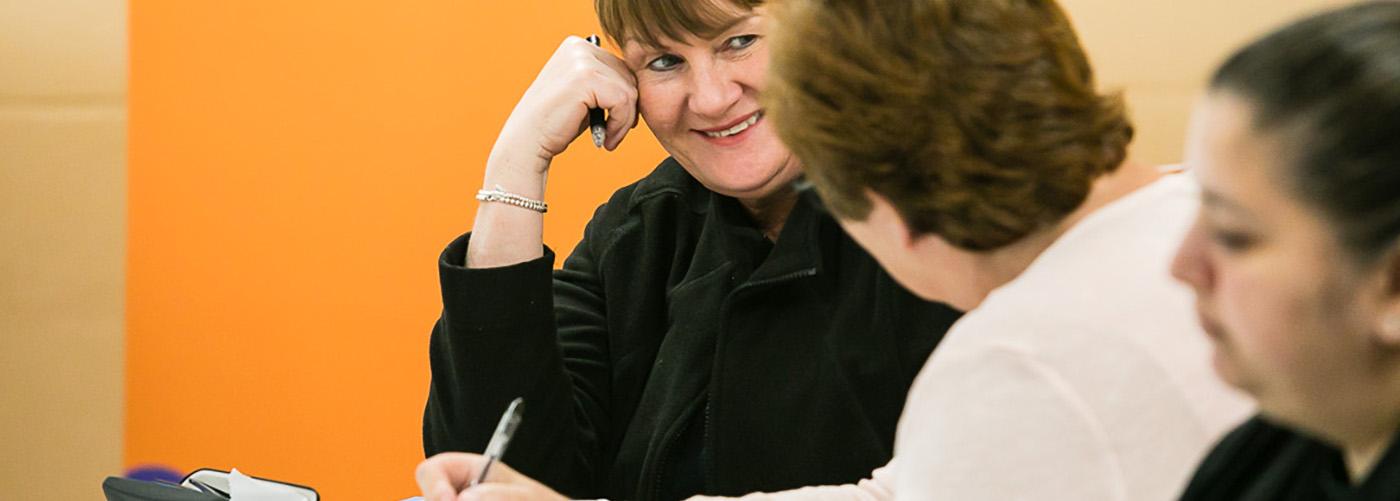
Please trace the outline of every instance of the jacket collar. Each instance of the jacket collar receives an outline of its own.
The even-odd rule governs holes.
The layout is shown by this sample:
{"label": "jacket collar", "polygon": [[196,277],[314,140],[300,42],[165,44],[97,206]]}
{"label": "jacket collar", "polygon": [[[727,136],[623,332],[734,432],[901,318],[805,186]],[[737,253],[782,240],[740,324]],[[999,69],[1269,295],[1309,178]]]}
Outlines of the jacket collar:
{"label": "jacket collar", "polygon": [[805,193],[800,195],[768,257],[752,275],[750,281],[767,281],[795,275],[815,275],[821,273],[823,266],[821,237],[832,229],[835,223],[826,213],[819,200],[813,194]]}
{"label": "jacket collar", "polygon": [[672,194],[681,197],[694,213],[701,214],[707,212],[710,202],[711,192],[697,181],[671,156],[664,160],[649,174],[638,182],[628,202],[627,208],[630,213],[644,202],[659,195]]}
{"label": "jacket collar", "polygon": [[[832,238],[831,232],[841,232],[820,201],[814,194],[807,192],[801,195],[766,259],[752,266],[758,266],[749,277],[749,282],[779,280],[785,277],[813,275],[822,273],[822,238]],[[628,202],[629,212],[656,196],[667,194],[678,195],[695,214],[705,214],[712,224],[718,223],[726,227],[729,238],[738,238],[746,231],[757,232],[747,220],[728,210],[731,203],[737,209],[738,201],[710,191],[693,178],[674,158],[667,157],[651,174],[639,181]],[[724,245],[735,252],[741,252],[738,245]],[[731,255],[729,259],[741,259],[745,256]]]}

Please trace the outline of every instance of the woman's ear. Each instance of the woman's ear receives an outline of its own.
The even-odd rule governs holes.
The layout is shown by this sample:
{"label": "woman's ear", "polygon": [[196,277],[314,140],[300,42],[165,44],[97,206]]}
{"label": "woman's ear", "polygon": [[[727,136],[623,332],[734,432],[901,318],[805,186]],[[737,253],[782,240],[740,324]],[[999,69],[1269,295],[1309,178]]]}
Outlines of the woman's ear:
{"label": "woman's ear", "polygon": [[1377,340],[1387,347],[1400,349],[1400,242],[1397,242],[1380,260],[1377,269],[1381,283],[1381,292],[1379,313],[1376,329]]}
{"label": "woman's ear", "polygon": [[873,222],[878,230],[898,238],[895,242],[901,249],[910,250],[915,246],[915,234],[902,215],[887,198],[871,189],[867,188],[864,193],[870,202],[872,207],[867,221]]}

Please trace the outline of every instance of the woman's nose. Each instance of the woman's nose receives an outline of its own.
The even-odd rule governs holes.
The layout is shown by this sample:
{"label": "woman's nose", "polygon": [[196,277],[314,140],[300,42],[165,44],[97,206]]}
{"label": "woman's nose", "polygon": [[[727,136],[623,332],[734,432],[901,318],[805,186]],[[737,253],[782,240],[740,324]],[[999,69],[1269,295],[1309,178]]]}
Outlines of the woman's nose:
{"label": "woman's nose", "polygon": [[1177,280],[1190,286],[1199,293],[1210,288],[1212,279],[1212,274],[1205,244],[1205,234],[1198,221],[1188,231],[1171,263],[1171,275]]}
{"label": "woman's nose", "polygon": [[688,105],[691,112],[701,117],[719,120],[734,118],[728,115],[743,93],[742,85],[720,64],[695,68],[692,73],[691,90]]}

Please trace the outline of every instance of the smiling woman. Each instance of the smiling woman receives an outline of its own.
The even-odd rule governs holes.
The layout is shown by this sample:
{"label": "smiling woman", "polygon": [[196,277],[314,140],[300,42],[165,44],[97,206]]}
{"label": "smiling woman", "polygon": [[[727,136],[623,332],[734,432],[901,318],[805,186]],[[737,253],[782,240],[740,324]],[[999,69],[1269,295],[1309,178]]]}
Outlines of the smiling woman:
{"label": "smiling woman", "polygon": [[[554,254],[542,244],[543,214],[517,204],[482,203],[472,231],[449,245],[439,263],[444,303],[431,343],[432,384],[424,419],[425,452],[482,451],[500,411],[515,397],[524,396],[526,413],[504,462],[573,497],[668,499],[853,481],[890,458],[896,421],[915,373],[958,314],[945,305],[923,301],[899,286],[810,199],[790,187],[801,168],[767,123],[760,102],[768,63],[767,16],[760,2],[599,0],[596,5],[605,33],[621,47],[621,59],[573,36],[563,42],[511,113],[488,159],[483,187],[527,200],[542,200],[551,163],[584,129],[590,107],[608,110],[606,147],[613,150],[641,118],[670,155],[647,177],[616,192],[597,212],[561,271],[551,273]],[[472,457],[445,452],[422,463],[419,484],[430,499],[452,499],[470,479]],[[493,467],[493,478],[513,470]],[[509,488],[490,483],[477,489]]]}
{"label": "smiling woman", "polygon": [[654,35],[636,35],[636,42],[623,45],[624,60],[637,77],[638,109],[663,147],[701,183],[714,192],[739,199],[771,238],[781,230],[783,214],[795,198],[788,186],[800,173],[795,158],[783,147],[763,118],[757,97],[764,85],[768,58],[765,19],[762,6],[750,10],[710,3],[709,12],[699,14],[713,19],[714,26],[701,28],[710,35],[682,35],[678,38],[662,39]]}

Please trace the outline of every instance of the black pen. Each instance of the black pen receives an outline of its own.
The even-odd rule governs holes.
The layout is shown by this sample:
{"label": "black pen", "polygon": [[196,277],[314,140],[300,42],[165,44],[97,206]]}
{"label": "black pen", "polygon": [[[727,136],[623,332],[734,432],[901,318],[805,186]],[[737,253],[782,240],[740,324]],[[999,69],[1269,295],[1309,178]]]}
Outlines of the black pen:
{"label": "black pen", "polygon": [[484,482],[492,464],[500,459],[520,422],[523,405],[523,398],[516,398],[509,405],[498,424],[483,454],[486,460],[477,476],[470,485],[474,486]]}
{"label": "black pen", "polygon": [[[606,130],[605,126],[606,120],[605,115],[603,110],[599,108],[589,108],[589,126],[593,142],[597,148],[601,148],[605,142],[606,136]],[[600,46],[600,38],[596,35],[590,35],[586,40],[596,46]]]}

